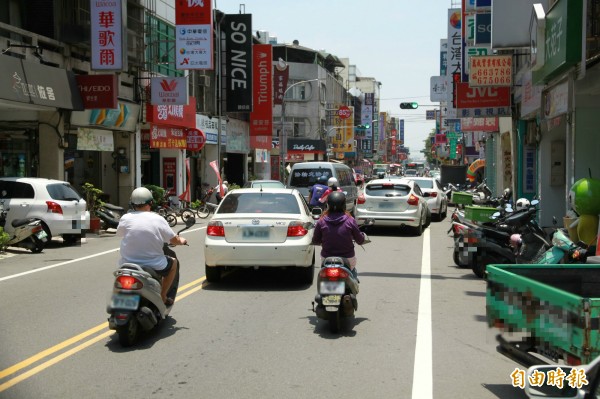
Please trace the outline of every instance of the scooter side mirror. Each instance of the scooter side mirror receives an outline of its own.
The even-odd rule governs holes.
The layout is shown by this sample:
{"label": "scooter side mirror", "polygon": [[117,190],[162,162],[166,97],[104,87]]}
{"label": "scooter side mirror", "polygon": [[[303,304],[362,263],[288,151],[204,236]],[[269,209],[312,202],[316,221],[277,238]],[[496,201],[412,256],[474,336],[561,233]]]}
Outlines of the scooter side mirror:
{"label": "scooter side mirror", "polygon": [[532,200],[530,203],[531,206],[537,206],[539,204],[539,200]]}
{"label": "scooter side mirror", "polygon": [[195,216],[194,218],[193,216],[188,218],[185,221],[185,225],[189,228],[195,224],[196,222]]}

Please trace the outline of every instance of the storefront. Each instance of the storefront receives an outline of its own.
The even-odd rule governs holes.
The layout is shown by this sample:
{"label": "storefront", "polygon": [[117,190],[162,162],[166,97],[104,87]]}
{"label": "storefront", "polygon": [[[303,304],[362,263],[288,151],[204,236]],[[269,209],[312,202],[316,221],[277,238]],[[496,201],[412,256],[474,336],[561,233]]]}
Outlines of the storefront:
{"label": "storefront", "polygon": [[66,145],[62,134],[65,110],[83,110],[81,98],[73,74],[65,69],[52,67],[5,55],[0,55],[0,176],[27,176],[63,179],[63,164],[57,160],[62,159],[62,151]]}

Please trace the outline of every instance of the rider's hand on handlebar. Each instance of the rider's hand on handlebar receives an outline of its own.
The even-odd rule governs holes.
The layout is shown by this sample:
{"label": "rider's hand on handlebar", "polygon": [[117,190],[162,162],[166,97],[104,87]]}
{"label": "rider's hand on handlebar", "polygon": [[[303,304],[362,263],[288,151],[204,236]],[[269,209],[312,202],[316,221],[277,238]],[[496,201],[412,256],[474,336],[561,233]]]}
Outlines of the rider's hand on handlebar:
{"label": "rider's hand on handlebar", "polygon": [[179,241],[179,244],[182,245],[187,245],[187,240],[184,238],[180,236],[177,236]]}

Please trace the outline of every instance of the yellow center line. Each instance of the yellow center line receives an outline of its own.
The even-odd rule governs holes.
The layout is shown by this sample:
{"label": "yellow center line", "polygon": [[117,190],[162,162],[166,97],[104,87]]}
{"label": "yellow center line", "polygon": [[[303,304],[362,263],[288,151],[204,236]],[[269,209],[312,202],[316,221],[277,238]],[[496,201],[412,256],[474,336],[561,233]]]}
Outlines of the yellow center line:
{"label": "yellow center line", "polygon": [[[64,341],[10,367],[0,371],[0,379],[7,377],[33,364],[90,336],[103,330],[108,328],[108,322],[103,323]],[[1,392],[55,364],[60,361],[65,359],[95,343],[106,337],[110,336],[114,332],[109,330],[84,342],[77,346],[55,357],[0,385],[0,392]],[[202,277],[179,288],[179,291],[188,291],[178,294],[176,302],[203,288],[206,277]]]}

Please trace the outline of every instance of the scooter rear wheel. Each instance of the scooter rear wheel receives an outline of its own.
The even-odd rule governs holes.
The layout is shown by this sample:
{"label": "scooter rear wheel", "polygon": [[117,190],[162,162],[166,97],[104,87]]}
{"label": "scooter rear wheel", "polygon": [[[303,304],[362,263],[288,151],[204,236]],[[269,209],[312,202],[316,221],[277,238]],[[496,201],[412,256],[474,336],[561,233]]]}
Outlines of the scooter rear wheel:
{"label": "scooter rear wheel", "polygon": [[331,333],[337,333],[340,331],[341,327],[341,318],[340,311],[338,308],[338,311],[334,312],[328,312],[328,315],[329,329]]}
{"label": "scooter rear wheel", "polygon": [[126,325],[120,326],[117,328],[117,332],[119,339],[120,344],[124,347],[128,347],[133,345],[137,340],[140,332],[140,328],[138,320],[132,316]]}

